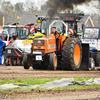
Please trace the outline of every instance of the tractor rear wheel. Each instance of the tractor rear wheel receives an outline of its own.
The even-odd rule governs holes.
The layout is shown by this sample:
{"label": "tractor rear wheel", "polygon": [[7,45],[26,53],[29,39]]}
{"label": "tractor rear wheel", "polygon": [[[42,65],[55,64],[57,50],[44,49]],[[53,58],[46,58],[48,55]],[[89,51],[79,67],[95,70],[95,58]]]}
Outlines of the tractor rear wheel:
{"label": "tractor rear wheel", "polygon": [[6,59],[5,64],[7,65],[5,66],[10,66],[9,62],[10,61]]}
{"label": "tractor rear wheel", "polygon": [[21,66],[21,61],[18,61],[18,64],[16,65]]}
{"label": "tractor rear wheel", "polygon": [[54,53],[52,53],[50,58],[49,61],[50,66],[50,70],[56,70],[57,68],[58,63],[56,54]]}
{"label": "tractor rear wheel", "polygon": [[99,66],[100,64],[100,53],[99,51],[96,55],[95,64],[97,66]]}
{"label": "tractor rear wheel", "polygon": [[94,70],[95,68],[95,63],[93,58],[89,58],[89,70]]}
{"label": "tractor rear wheel", "polygon": [[64,70],[75,70],[73,71],[78,70],[79,70],[81,64],[82,58],[82,49],[80,40],[77,38],[67,38],[64,43],[63,45],[62,54],[62,64],[61,68]]}
{"label": "tractor rear wheel", "polygon": [[21,66],[23,66],[23,59],[21,62]]}
{"label": "tractor rear wheel", "polygon": [[16,66],[17,64],[16,65],[17,61],[15,60],[12,61],[12,66]]}
{"label": "tractor rear wheel", "polygon": [[29,69],[30,65],[28,62],[28,54],[25,54],[23,58],[23,61],[24,69]]}

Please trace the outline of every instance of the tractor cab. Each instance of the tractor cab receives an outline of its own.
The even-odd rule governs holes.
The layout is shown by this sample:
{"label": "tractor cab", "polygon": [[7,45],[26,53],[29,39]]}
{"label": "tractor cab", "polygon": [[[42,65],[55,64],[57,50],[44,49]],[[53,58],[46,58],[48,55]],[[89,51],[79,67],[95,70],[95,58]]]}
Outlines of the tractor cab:
{"label": "tractor cab", "polygon": [[30,24],[25,24],[24,29],[24,38],[27,39],[28,39],[30,34],[35,33],[35,28],[34,23],[28,23]]}
{"label": "tractor cab", "polygon": [[3,29],[8,31],[8,34],[12,36],[13,32],[14,33],[17,35],[17,25],[5,25],[4,24]]}
{"label": "tractor cab", "polygon": [[90,50],[95,51],[100,50],[99,44],[100,38],[100,28],[98,27],[84,27],[82,36],[82,40],[81,38],[83,44],[89,44],[90,48]]}
{"label": "tractor cab", "polygon": [[98,27],[85,27],[83,31],[83,38],[86,39],[100,39],[100,34],[98,33],[100,33],[99,29],[100,31],[100,28]]}
{"label": "tractor cab", "polygon": [[[84,15],[85,14],[80,13],[78,14],[69,13],[65,13],[61,14],[63,13],[59,13],[56,15],[60,18],[59,19],[64,21],[68,27],[67,32],[69,33],[66,35],[71,36],[75,33],[78,33],[78,24],[77,24]],[[64,26],[63,30],[65,28]]]}
{"label": "tractor cab", "polygon": [[[59,20],[59,17],[55,17],[53,18],[43,18],[41,19],[43,20],[37,22],[41,22],[41,34],[42,32],[45,36],[48,28],[50,32],[51,30],[52,32],[52,27],[56,27],[56,31],[59,33],[61,34],[59,35],[67,35],[65,34],[66,32],[65,33],[66,28],[64,24],[60,22],[57,22],[57,21],[52,24],[52,26],[50,26],[51,28],[50,30],[49,27],[50,23],[51,23],[56,20]],[[69,24],[66,22],[64,23],[69,27],[67,27],[67,31],[68,33],[68,28],[70,27],[71,29],[71,27],[67,25]],[[41,18],[37,19],[40,20]]]}
{"label": "tractor cab", "polygon": [[[87,45],[88,43],[89,47],[89,58],[92,59],[92,62],[96,61],[95,62],[94,66],[95,65],[96,66],[100,66],[100,27],[84,27],[81,41],[83,42],[81,43]],[[93,65],[92,63],[91,65]]]}
{"label": "tractor cab", "polygon": [[[41,32],[45,34],[46,34],[46,29],[48,29],[49,25],[49,23],[53,22],[55,20],[63,20],[64,22],[68,27],[67,26],[67,34],[69,36],[73,36],[74,33],[78,33],[77,29],[78,31],[78,25],[77,24],[79,21],[84,15],[85,14],[73,14],[65,13],[61,14],[63,13],[59,13],[55,15],[57,16],[52,18],[48,17],[38,17],[38,21],[37,22],[41,23]],[[65,32],[66,28],[63,24],[62,26],[62,23],[58,23],[58,24],[55,23],[54,27],[56,24],[56,29],[58,33],[59,31],[60,35],[67,35],[64,33],[66,33],[66,32]]]}
{"label": "tractor cab", "polygon": [[45,36],[47,32],[47,28],[48,30],[49,28],[50,23],[51,23],[55,20],[56,20],[60,19],[57,17],[51,18],[47,16],[47,17],[42,16],[44,17],[41,16],[39,17],[38,18],[37,23],[41,23],[41,25],[40,29],[41,33],[43,33]]}
{"label": "tractor cab", "polygon": [[20,40],[24,39],[26,35],[27,31],[27,29],[23,27],[25,26],[23,25],[17,25],[17,35]]}
{"label": "tractor cab", "polygon": [[24,25],[5,25],[4,27],[3,25],[3,29],[7,31],[10,36],[12,37],[12,34],[15,33],[17,35],[15,36],[19,36],[17,37],[22,40],[23,39],[25,39],[28,35],[29,31],[28,33],[29,29],[28,31],[29,27],[25,27]]}

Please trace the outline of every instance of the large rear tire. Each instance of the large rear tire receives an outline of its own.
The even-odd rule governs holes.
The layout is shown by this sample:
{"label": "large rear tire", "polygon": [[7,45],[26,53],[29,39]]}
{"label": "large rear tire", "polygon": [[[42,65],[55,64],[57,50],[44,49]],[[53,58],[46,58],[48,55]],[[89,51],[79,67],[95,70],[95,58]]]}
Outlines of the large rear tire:
{"label": "large rear tire", "polygon": [[28,62],[28,54],[25,54],[23,58],[23,63],[24,69],[29,69],[30,66]]}
{"label": "large rear tire", "polygon": [[97,66],[99,66],[100,64],[99,65],[100,61],[100,53],[99,51],[96,55],[95,64]]}
{"label": "large rear tire", "polygon": [[5,64],[7,65],[5,66],[10,66],[9,62],[10,61],[6,59]]}
{"label": "large rear tire", "polygon": [[89,70],[94,70],[95,68],[95,63],[93,58],[89,58]]}
{"label": "large rear tire", "polygon": [[16,65],[17,61],[15,60],[12,61],[12,66],[16,66],[17,64]]}
{"label": "large rear tire", "polygon": [[64,43],[62,51],[62,64],[61,68],[64,70],[75,70],[73,71],[78,70],[79,70],[81,64],[82,58],[82,49],[80,40],[77,38],[67,38]]}
{"label": "large rear tire", "polygon": [[19,59],[18,64],[18,66],[21,66],[21,61]]}

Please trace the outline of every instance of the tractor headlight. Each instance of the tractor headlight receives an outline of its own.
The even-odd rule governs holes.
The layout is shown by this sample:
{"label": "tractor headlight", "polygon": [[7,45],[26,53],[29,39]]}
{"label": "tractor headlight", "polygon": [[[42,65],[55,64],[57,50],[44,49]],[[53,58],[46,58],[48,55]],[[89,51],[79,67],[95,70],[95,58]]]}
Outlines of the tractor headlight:
{"label": "tractor headlight", "polygon": [[39,47],[35,46],[34,45],[34,49],[37,49]]}
{"label": "tractor headlight", "polygon": [[41,49],[45,49],[45,47],[43,46],[41,46]]}

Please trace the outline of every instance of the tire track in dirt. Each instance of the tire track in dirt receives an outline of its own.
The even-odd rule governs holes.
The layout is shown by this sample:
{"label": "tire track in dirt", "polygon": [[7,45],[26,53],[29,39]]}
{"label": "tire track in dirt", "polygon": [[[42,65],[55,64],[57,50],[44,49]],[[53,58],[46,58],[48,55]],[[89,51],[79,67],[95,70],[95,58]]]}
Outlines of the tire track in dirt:
{"label": "tire track in dirt", "polygon": [[0,79],[4,80],[7,79],[15,79],[22,78],[20,79],[25,78],[46,78],[55,77],[53,78],[62,77],[97,77],[95,78],[100,77],[100,71],[66,71],[58,70],[54,71],[48,70],[33,70],[30,66],[30,69],[28,70],[26,70],[22,67],[24,66],[0,66]]}

